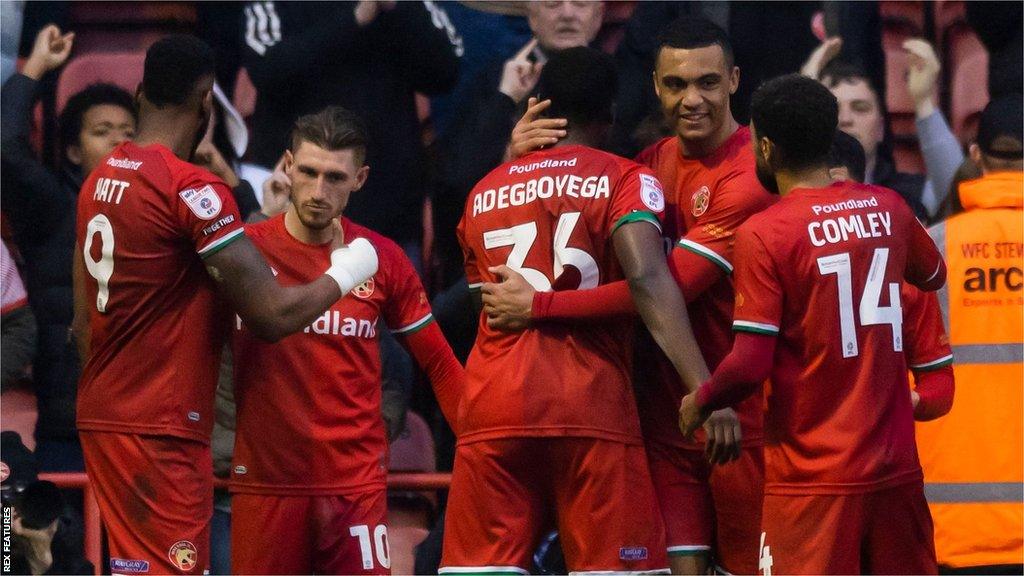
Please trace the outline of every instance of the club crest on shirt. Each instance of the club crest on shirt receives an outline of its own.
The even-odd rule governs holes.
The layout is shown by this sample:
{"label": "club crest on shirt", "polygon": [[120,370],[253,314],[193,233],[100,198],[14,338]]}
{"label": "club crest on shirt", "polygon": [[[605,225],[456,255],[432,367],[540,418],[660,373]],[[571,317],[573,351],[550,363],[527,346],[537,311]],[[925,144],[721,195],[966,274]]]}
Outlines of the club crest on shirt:
{"label": "club crest on shirt", "polygon": [[694,217],[699,217],[707,211],[710,202],[710,189],[706,186],[702,186],[699,190],[692,195],[692,213]]}
{"label": "club crest on shirt", "polygon": [[371,277],[363,283],[357,286],[352,290],[352,294],[361,299],[368,299],[373,295],[375,287],[373,278]]}
{"label": "club crest on shirt", "polygon": [[198,189],[188,189],[180,191],[179,195],[193,213],[198,217],[204,220],[211,220],[220,213],[222,206],[221,200],[211,184]]}
{"label": "club crest on shirt", "polygon": [[191,571],[195,566],[197,562],[198,556],[197,550],[191,542],[185,540],[181,540],[172,545],[168,553],[168,557],[171,563],[183,571]]}
{"label": "club crest on shirt", "polygon": [[660,182],[653,176],[646,174],[640,174],[641,188],[641,199],[646,207],[657,213],[663,212],[665,205],[664,194]]}

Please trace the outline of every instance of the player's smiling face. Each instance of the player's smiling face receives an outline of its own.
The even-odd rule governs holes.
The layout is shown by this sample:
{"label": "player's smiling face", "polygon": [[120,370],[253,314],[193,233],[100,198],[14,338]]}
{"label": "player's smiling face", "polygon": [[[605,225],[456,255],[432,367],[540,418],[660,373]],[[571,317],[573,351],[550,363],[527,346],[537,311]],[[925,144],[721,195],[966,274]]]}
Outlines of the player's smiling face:
{"label": "player's smiling face", "polygon": [[689,49],[664,47],[659,51],[654,74],[655,90],[665,115],[674,125],[679,139],[696,143],[715,138],[728,122],[730,96],[737,90],[740,70],[735,66],[729,66],[722,48],[716,45]]}
{"label": "player's smiling face", "polygon": [[352,193],[362,187],[368,175],[369,167],[363,164],[361,155],[351,148],[339,150],[327,150],[304,140],[296,151],[286,153],[285,170],[292,182],[291,199],[292,207],[303,226],[313,230],[322,230],[329,227],[333,218],[341,215],[347,205]]}

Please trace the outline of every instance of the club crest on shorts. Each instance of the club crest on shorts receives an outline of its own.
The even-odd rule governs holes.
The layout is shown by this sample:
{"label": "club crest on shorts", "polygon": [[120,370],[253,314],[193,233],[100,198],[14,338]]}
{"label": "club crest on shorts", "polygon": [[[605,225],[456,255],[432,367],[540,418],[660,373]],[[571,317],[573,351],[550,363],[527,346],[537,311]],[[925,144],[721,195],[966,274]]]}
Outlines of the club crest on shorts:
{"label": "club crest on shorts", "polygon": [[620,560],[631,561],[644,560],[648,559],[648,551],[647,547],[641,546],[627,546],[625,547],[621,547],[619,551],[619,556]]}
{"label": "club crest on shorts", "polygon": [[211,184],[198,189],[188,189],[180,191],[179,195],[193,213],[198,217],[204,220],[211,220],[220,213],[222,206],[221,200]]}
{"label": "club crest on shorts", "polygon": [[710,202],[710,189],[706,186],[702,186],[699,190],[692,195],[692,213],[694,217],[698,217],[702,215],[707,211]]}
{"label": "club crest on shorts", "polygon": [[198,559],[198,555],[196,547],[190,542],[182,539],[171,546],[168,553],[168,557],[170,562],[183,571],[191,571],[195,566]]}
{"label": "club crest on shorts", "polygon": [[361,284],[357,286],[352,290],[352,294],[361,299],[368,299],[373,295],[375,287],[373,278],[371,277]]}

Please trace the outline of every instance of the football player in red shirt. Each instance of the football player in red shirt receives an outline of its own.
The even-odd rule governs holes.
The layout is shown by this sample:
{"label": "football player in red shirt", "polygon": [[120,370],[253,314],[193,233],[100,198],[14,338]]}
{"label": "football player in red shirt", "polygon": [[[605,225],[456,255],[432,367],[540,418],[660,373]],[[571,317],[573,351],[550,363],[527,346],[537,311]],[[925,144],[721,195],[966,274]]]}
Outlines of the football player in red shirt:
{"label": "football player in red shirt", "polygon": [[[527,573],[534,549],[545,529],[558,526],[568,568],[574,571],[636,571],[667,570],[663,530],[645,460],[635,404],[629,382],[632,332],[631,323],[593,323],[587,327],[542,326],[511,335],[491,328],[482,314],[477,340],[467,364],[466,391],[460,405],[458,442],[446,527],[441,573]],[[626,277],[644,322],[687,383],[705,369],[690,330],[684,302],[669,273],[662,252],[658,216],[665,208],[661,185],[647,168],[592,148],[602,142],[610,125],[616,75],[609,57],[589,48],[576,48],[554,54],[541,73],[539,89],[553,100],[552,109],[571,119],[568,137],[550,150],[540,151],[497,167],[471,191],[458,232],[465,252],[467,277],[473,289],[514,269],[538,289],[593,287]]]}
{"label": "football player in red shirt", "polygon": [[[237,428],[231,480],[232,500],[232,568],[242,574],[390,574],[390,558],[386,521],[386,438],[381,415],[381,367],[377,330],[390,328],[430,377],[445,415],[456,431],[455,413],[464,378],[463,370],[433,319],[427,298],[411,262],[394,242],[342,217],[345,238],[366,238],[374,245],[379,259],[378,273],[339,300],[303,331],[271,344],[258,339],[240,322],[233,341]],[[356,115],[339,107],[332,107],[296,120],[290,151],[285,154],[284,167],[292,183],[288,212],[245,229],[285,286],[314,280],[330,262],[333,218],[340,217],[352,194],[365,183],[371,168],[365,164],[366,131]]]}
{"label": "football player in red shirt", "polygon": [[[732,346],[734,231],[747,219],[778,200],[757,181],[749,128],[737,125],[729,110],[730,96],[738,87],[739,75],[726,32],[706,19],[687,17],[674,22],[663,32],[654,73],[655,90],[676,133],[645,149],[635,160],[651,168],[667,190],[664,235],[671,245],[670,267],[683,292],[704,359],[713,370]],[[650,467],[666,528],[668,553],[674,574],[705,573],[712,551],[719,569],[732,573],[754,573],[757,564],[748,552],[756,547],[759,533],[763,467],[762,401],[755,395],[736,407],[742,429],[731,409],[720,412],[705,425],[707,439],[688,440],[679,432],[677,407],[687,389],[656,347],[648,345],[638,348],[637,399]],[[514,329],[533,323],[565,323],[636,314],[624,281],[581,291],[537,291],[513,275],[505,283],[483,285],[484,303],[495,327]],[[556,119],[529,121],[543,106],[535,106],[513,134],[513,151],[558,140],[543,128],[558,128]]]}
{"label": "football player in red shirt", "polygon": [[214,71],[212,49],[192,36],[173,36],[158,41],[147,51],[143,80],[138,91],[139,125],[137,141],[119,144],[85,181],[78,202],[75,259],[75,331],[84,367],[79,387],[77,419],[86,465],[108,535],[112,573],[201,573],[209,567],[208,523],[212,513],[212,469],[209,443],[220,350],[230,329],[231,306],[261,338],[276,339],[305,327],[341,296],[373,275],[378,261],[370,242],[357,240],[334,251],[328,271],[305,286],[279,287],[263,258],[244,235],[238,211],[228,187],[214,175],[187,162],[205,130],[210,117]]}
{"label": "football player in red shirt", "polygon": [[936,573],[932,531],[914,439],[913,411],[904,355],[900,287],[904,279],[925,291],[937,290],[945,281],[945,265],[937,249],[901,198],[889,189],[846,182],[832,182],[826,157],[837,125],[838,106],[832,94],[809,78],[792,75],[768,81],[752,97],[751,116],[758,175],[765,187],[779,191],[783,200],[747,221],[737,232],[735,345],[709,381],[683,399],[679,421],[685,432],[694,431],[708,411],[740,401],[771,375],[766,418],[765,491],[758,568],[767,573]]}

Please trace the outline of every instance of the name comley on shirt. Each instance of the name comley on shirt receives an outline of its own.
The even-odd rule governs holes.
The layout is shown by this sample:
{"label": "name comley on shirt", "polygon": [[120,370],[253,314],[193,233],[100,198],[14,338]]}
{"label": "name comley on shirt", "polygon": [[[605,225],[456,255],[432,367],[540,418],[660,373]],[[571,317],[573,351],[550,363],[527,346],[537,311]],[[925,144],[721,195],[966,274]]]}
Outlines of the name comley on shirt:
{"label": "name comley on shirt", "polygon": [[[528,204],[540,199],[555,197],[566,197],[592,199],[610,198],[610,182],[608,176],[594,176],[584,177],[571,174],[557,176],[543,176],[477,193],[473,200],[473,216],[496,209],[501,209]],[[525,166],[512,165],[509,169],[509,174],[529,172],[539,168],[556,167],[574,167],[578,159],[554,161],[550,160]]]}
{"label": "name comley on shirt", "polygon": [[[867,238],[891,236],[891,216],[888,211],[876,212],[858,213],[812,222],[808,225],[807,230],[812,244],[817,247],[848,241],[851,236],[858,238]],[[878,200],[873,196],[866,200],[853,199],[826,205],[815,205],[810,208],[816,215],[827,214],[850,210],[859,210],[878,206]]]}

